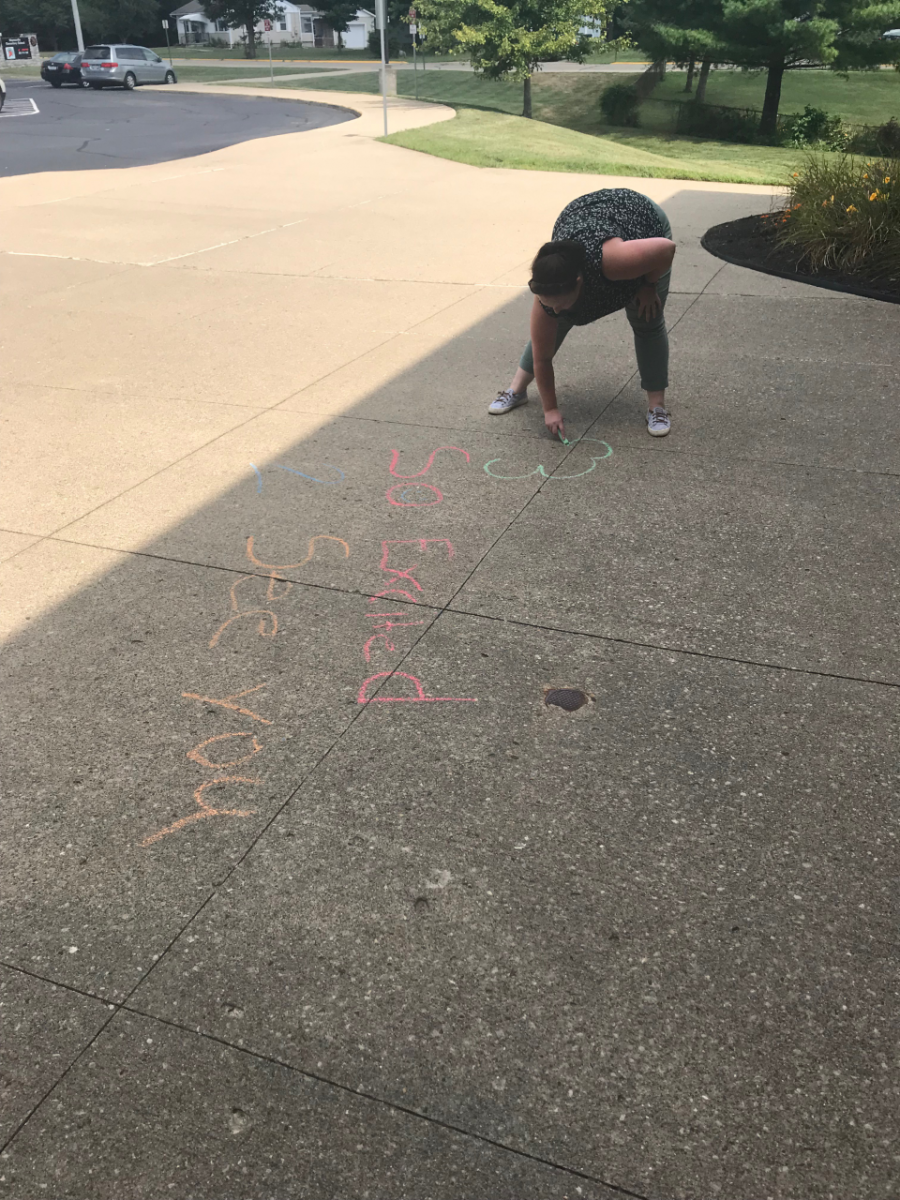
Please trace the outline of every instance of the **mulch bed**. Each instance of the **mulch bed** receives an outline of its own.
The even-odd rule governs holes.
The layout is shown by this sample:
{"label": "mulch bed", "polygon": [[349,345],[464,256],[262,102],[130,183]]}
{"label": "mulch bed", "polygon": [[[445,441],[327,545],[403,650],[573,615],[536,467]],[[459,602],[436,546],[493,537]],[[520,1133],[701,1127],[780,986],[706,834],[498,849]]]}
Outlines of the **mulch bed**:
{"label": "mulch bed", "polygon": [[798,281],[812,285],[889,302],[900,303],[900,280],[873,279],[864,274],[825,269],[811,271],[808,263],[801,263],[802,253],[800,248],[778,245],[774,223],[759,216],[752,216],[711,227],[700,241],[708,252],[730,263],[779,277]]}

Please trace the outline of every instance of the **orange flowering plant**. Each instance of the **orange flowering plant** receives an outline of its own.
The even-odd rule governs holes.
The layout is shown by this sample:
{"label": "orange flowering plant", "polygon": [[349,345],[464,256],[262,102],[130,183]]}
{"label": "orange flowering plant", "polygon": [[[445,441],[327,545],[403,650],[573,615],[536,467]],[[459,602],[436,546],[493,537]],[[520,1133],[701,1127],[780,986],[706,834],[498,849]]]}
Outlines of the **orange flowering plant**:
{"label": "orange flowering plant", "polygon": [[809,265],[815,270],[823,267],[864,274],[871,278],[884,278],[900,282],[900,189],[895,183],[900,166],[898,158],[867,160],[851,155],[809,154],[800,169],[791,175],[783,208],[776,222],[778,241],[802,249]]}

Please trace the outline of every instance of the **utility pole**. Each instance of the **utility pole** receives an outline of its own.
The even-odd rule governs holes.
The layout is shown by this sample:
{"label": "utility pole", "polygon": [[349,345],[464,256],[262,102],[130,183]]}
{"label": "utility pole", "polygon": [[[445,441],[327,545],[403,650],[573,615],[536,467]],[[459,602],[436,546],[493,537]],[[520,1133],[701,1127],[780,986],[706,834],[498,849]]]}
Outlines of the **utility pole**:
{"label": "utility pole", "polygon": [[414,74],[415,99],[418,100],[417,58],[417,15],[415,7],[410,7],[408,17],[410,23],[409,28],[412,36],[413,50]]}
{"label": "utility pole", "polygon": [[384,128],[384,135],[388,136],[387,95],[387,74],[385,32],[387,20],[386,0],[376,0],[376,25],[380,32],[381,64],[381,85],[383,104]]}
{"label": "utility pole", "polygon": [[84,52],[84,42],[77,0],[71,0],[71,4],[75,28],[78,50]]}

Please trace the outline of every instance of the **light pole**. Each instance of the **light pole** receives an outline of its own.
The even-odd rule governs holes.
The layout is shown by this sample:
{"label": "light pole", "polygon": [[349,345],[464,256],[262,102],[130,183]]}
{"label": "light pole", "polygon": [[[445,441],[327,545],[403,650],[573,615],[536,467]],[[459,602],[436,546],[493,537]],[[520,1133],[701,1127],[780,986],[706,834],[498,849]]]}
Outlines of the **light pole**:
{"label": "light pole", "polygon": [[383,104],[384,126],[384,136],[388,135],[386,57],[385,38],[385,30],[387,22],[386,0],[376,0],[376,23],[380,33],[381,63],[381,85]]}
{"label": "light pole", "polygon": [[84,42],[77,0],[71,0],[71,4],[75,28],[78,50],[84,52]]}

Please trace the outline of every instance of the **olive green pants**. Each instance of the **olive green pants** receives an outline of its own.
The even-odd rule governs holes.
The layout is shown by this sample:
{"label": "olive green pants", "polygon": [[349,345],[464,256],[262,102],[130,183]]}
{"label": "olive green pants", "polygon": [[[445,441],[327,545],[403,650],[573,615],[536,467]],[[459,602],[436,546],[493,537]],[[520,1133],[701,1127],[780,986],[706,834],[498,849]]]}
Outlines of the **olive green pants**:
{"label": "olive green pants", "polygon": [[[665,320],[665,309],[671,274],[671,270],[662,276],[656,285],[661,303],[657,315],[646,320],[639,316],[637,298],[632,299],[624,309],[633,332],[635,349],[642,388],[647,391],[659,391],[668,388],[668,366],[669,352],[667,330]],[[557,319],[557,333],[554,357],[574,324],[562,313]],[[532,345],[529,339],[520,360],[519,366],[530,374],[534,374]],[[663,210],[654,203],[663,225],[663,231],[660,236],[671,238],[670,224]]]}

